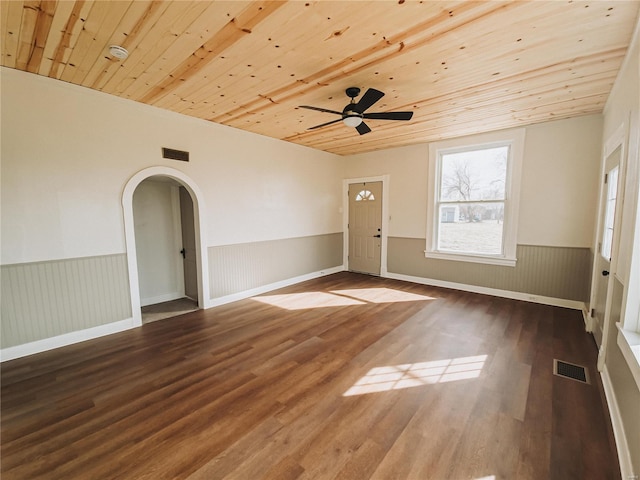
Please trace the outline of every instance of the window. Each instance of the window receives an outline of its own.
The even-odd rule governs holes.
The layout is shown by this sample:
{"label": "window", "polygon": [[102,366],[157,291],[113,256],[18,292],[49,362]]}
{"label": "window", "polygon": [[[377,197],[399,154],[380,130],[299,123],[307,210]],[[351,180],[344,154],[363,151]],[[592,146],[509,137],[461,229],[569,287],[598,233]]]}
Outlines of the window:
{"label": "window", "polygon": [[507,132],[441,142],[430,145],[430,191],[427,228],[427,248],[424,253],[428,257],[515,266],[517,206],[522,153],[524,140],[524,129]]}
{"label": "window", "polygon": [[361,190],[357,195],[355,199],[355,201],[367,201],[371,200],[371,201],[375,200],[375,198],[372,192],[368,190]]}
{"label": "window", "polygon": [[611,261],[612,249],[612,245],[616,203],[617,193],[618,175],[619,167],[617,166],[607,173],[607,196],[605,202],[605,216],[603,226],[602,245],[601,254],[607,261]]}

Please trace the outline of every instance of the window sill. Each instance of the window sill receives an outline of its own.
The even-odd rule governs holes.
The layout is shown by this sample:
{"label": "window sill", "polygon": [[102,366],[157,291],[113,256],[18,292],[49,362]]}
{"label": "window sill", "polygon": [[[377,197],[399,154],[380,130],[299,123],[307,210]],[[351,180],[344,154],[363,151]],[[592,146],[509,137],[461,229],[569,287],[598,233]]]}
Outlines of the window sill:
{"label": "window sill", "polygon": [[495,257],[472,255],[456,254],[433,251],[425,251],[424,252],[426,258],[430,258],[437,259],[455,261],[479,263],[494,265],[515,267],[516,263],[516,258]]}
{"label": "window sill", "polygon": [[624,329],[619,322],[616,325],[619,331],[617,339],[617,343],[631,371],[637,386],[640,390],[640,335],[639,333]]}

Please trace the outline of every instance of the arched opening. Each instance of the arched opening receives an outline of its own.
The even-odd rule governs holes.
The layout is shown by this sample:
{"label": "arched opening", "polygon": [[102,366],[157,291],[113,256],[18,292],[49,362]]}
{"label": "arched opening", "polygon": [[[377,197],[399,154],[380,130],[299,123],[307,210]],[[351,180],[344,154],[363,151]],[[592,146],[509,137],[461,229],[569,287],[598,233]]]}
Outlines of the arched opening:
{"label": "arched opening", "polygon": [[[123,192],[123,206],[132,313],[134,325],[143,324],[142,307],[190,296],[199,308],[208,308],[208,267],[206,245],[204,238],[203,200],[201,192],[191,179],[178,170],[165,167],[152,167],[139,172],[130,179]],[[170,305],[170,308],[180,309],[189,302]]]}

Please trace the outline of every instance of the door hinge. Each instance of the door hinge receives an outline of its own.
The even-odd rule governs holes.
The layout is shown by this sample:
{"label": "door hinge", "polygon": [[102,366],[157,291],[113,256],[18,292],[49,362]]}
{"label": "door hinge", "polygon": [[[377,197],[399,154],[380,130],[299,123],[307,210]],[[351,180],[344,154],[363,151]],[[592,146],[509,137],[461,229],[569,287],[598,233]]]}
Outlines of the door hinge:
{"label": "door hinge", "polygon": [[595,316],[595,308],[592,308],[590,312],[590,317],[594,318]]}
{"label": "door hinge", "polygon": [[604,179],[604,183],[607,184],[608,180],[608,173],[605,173]]}
{"label": "door hinge", "polygon": [[602,242],[601,244],[601,242],[598,242],[597,253],[601,253]]}

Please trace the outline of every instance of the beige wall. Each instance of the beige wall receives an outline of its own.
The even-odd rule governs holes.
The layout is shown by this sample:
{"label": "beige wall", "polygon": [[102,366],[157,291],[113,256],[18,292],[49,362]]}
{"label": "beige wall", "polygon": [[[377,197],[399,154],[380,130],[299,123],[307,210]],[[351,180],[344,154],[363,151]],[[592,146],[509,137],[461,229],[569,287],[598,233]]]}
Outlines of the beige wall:
{"label": "beige wall", "polygon": [[[531,245],[590,248],[595,220],[593,213],[596,208],[602,120],[600,114],[530,126],[526,128],[517,243]],[[390,212],[389,235],[394,237],[426,238],[426,214],[428,179],[428,144],[416,145],[350,156],[345,159],[345,178],[350,178],[390,174],[390,193],[389,206]]]}
{"label": "beige wall", "polygon": [[[389,213],[388,271],[392,273],[551,297],[582,302],[588,301],[591,260],[588,253],[593,241],[601,144],[602,118],[599,114],[539,124],[526,127],[519,210],[517,243],[521,261],[517,268],[425,259],[423,251],[425,247],[428,185],[428,144],[417,145],[350,156],[345,162],[345,178],[363,177],[388,174],[390,178]],[[472,281],[462,270],[474,272]]]}
{"label": "beige wall", "polygon": [[[336,234],[320,235],[279,240],[210,247],[209,251],[211,299],[215,299],[293,278],[300,277],[309,272],[320,272],[342,264],[342,252],[343,236],[341,232]],[[308,254],[314,252],[313,256]]]}

